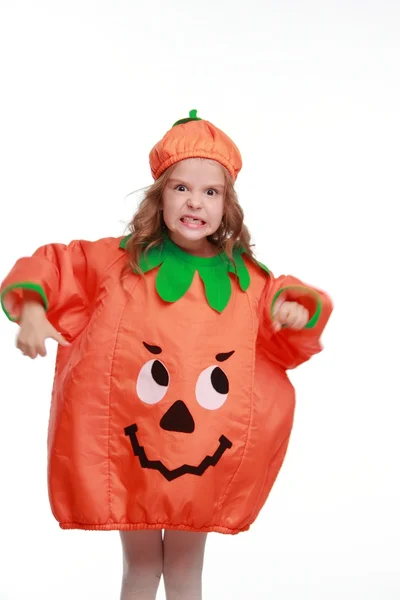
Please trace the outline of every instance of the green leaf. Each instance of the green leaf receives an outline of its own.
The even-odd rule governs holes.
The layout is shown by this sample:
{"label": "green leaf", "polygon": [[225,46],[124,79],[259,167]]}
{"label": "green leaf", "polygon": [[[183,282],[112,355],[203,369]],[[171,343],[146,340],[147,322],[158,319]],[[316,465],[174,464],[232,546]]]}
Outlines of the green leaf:
{"label": "green leaf", "polygon": [[192,283],[196,268],[191,263],[181,260],[172,254],[164,255],[164,260],[158,272],[156,279],[156,289],[161,298],[167,302],[174,302],[181,298],[188,290]]}
{"label": "green leaf", "polygon": [[152,247],[148,252],[143,253],[140,258],[139,265],[143,273],[145,273],[159,266],[164,260],[164,255],[163,251],[162,246]]}
{"label": "green leaf", "polygon": [[[169,236],[165,233],[162,245],[157,246],[142,254],[139,265],[144,274],[154,268],[160,267],[156,277],[156,289],[161,298],[168,302],[175,302],[187,292],[191,285],[195,272],[198,271],[204,286],[206,298],[210,306],[218,312],[222,312],[229,302],[232,291],[229,273],[233,273],[237,277],[241,291],[246,292],[250,285],[250,273],[243,257],[245,250],[240,247],[235,247],[233,254],[233,264],[225,253],[209,259],[192,256],[181,249],[170,240]],[[257,262],[258,266],[270,276],[270,271],[263,263]],[[125,248],[130,235],[121,240],[121,247]],[[199,118],[193,116],[195,111],[190,118]]]}
{"label": "green leaf", "polygon": [[261,269],[265,271],[268,275],[270,274],[270,270],[262,263],[258,261],[257,262],[257,263]]}
{"label": "green leaf", "polygon": [[242,253],[239,252],[234,254],[234,260],[235,260],[237,276],[239,280],[239,284],[242,290],[242,291],[246,291],[250,285],[250,275],[246,265],[243,258]]}
{"label": "green leaf", "polygon": [[232,290],[231,287],[231,281],[227,269],[226,264],[222,263],[219,265],[208,267],[198,267],[198,271],[204,285],[206,297],[210,307],[221,313],[229,302]]}
{"label": "green leaf", "polygon": [[120,243],[120,248],[126,249],[126,245],[131,236],[131,234],[129,234],[122,238],[122,239]]}

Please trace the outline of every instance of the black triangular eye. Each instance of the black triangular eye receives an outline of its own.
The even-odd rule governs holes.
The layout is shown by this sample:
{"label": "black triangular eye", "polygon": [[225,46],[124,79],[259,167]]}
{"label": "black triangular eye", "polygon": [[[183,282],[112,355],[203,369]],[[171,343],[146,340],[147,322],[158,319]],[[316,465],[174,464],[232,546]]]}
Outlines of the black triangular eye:
{"label": "black triangular eye", "polygon": [[169,382],[169,375],[164,365],[159,361],[155,360],[152,366],[151,371],[152,376],[155,382],[161,386],[168,386]]}

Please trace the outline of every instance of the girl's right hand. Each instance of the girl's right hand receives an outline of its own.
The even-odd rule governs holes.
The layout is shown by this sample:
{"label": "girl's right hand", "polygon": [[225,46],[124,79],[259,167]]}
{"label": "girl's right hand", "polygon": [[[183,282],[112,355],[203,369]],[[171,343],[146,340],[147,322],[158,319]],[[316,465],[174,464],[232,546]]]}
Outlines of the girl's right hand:
{"label": "girl's right hand", "polygon": [[22,310],[21,318],[19,323],[20,327],[20,331],[17,337],[16,346],[24,355],[34,359],[39,355],[43,357],[46,356],[45,340],[49,338],[53,339],[61,345],[66,346],[70,345],[61,334],[57,332],[47,319],[44,306],[39,301],[25,301]]}

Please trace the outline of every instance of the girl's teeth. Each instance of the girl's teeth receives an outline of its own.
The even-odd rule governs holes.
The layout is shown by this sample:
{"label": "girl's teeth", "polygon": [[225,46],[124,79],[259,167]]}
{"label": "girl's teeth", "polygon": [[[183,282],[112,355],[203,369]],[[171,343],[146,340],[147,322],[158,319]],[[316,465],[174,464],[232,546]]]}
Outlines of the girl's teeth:
{"label": "girl's teeth", "polygon": [[186,217],[185,217],[182,219],[186,222],[191,223],[200,223],[204,222],[202,220]]}

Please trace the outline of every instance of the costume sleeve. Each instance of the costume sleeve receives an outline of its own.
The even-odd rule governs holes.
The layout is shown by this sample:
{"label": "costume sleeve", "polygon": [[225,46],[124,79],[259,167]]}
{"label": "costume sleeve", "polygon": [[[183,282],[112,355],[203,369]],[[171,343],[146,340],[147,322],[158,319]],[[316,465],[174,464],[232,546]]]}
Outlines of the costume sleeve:
{"label": "costume sleeve", "polygon": [[[282,276],[276,279],[271,275],[265,287],[260,303],[260,316],[259,343],[263,352],[272,360],[286,369],[293,369],[308,360],[323,349],[320,339],[323,331],[333,310],[333,305],[327,294],[322,291],[304,284],[299,280],[291,276]],[[283,328],[278,332],[273,331],[273,312],[275,303],[283,294],[284,300],[296,302],[304,306],[309,312],[310,318],[304,329],[299,331],[288,328]]]}
{"label": "costume sleeve", "polygon": [[7,317],[12,321],[19,322],[23,300],[23,290],[30,290],[38,293],[47,312],[47,317],[51,324],[70,341],[76,337],[86,325],[90,315],[90,309],[97,287],[97,278],[96,269],[90,265],[90,255],[96,242],[74,241],[68,245],[60,244],[50,244],[40,247],[32,256],[20,258],[0,286],[0,295],[1,305]]}

